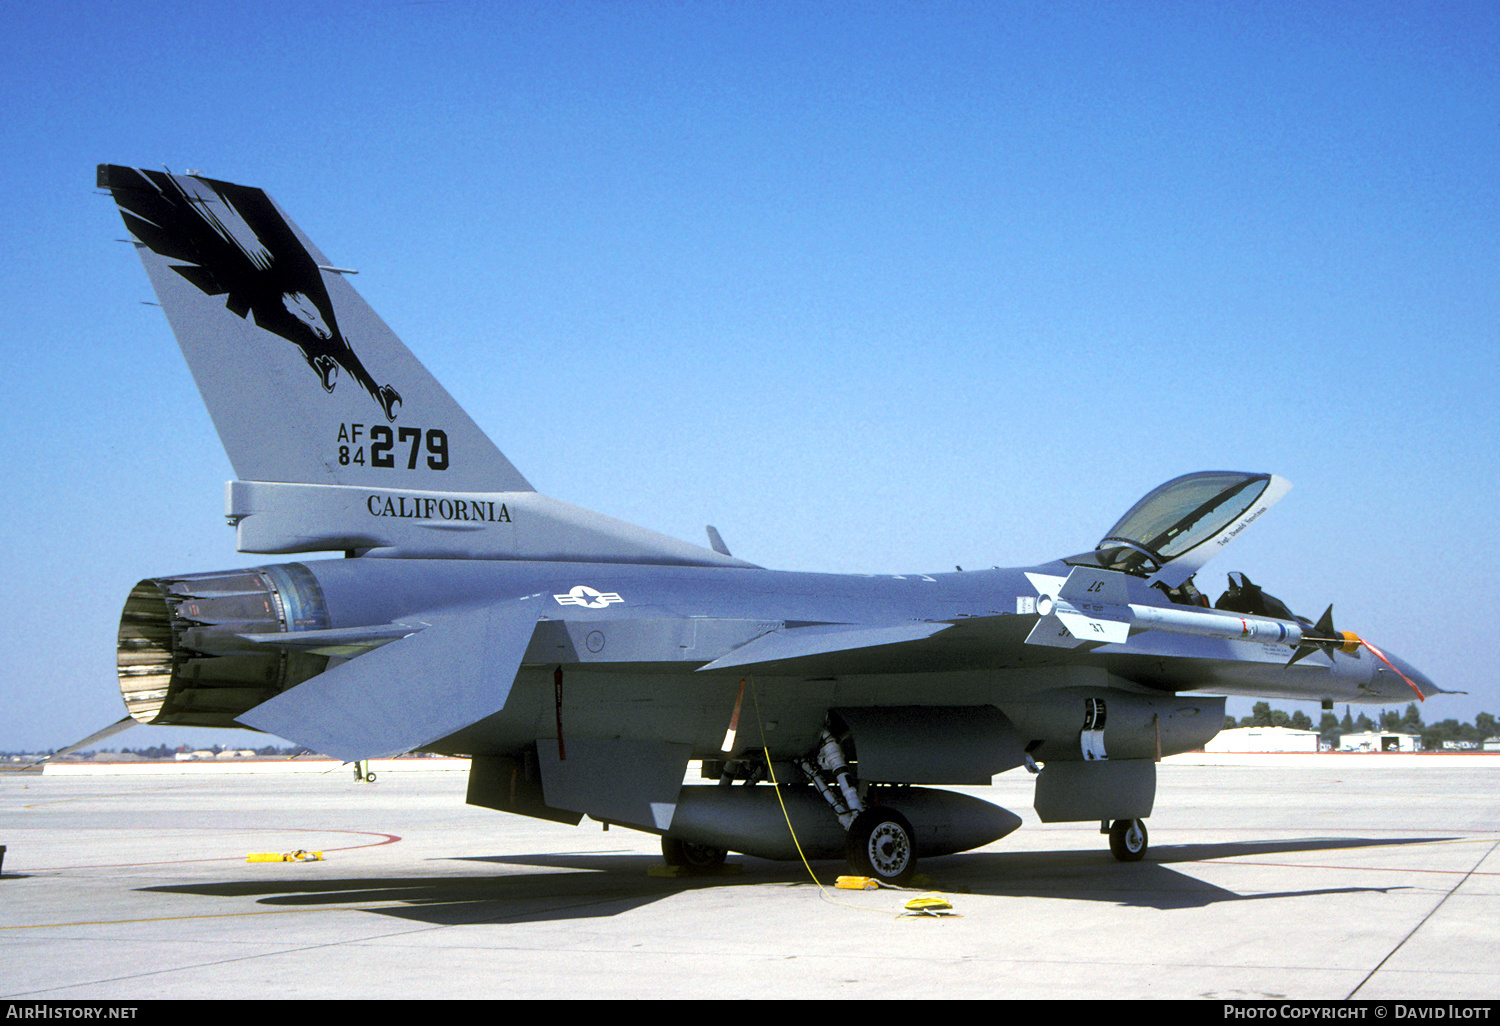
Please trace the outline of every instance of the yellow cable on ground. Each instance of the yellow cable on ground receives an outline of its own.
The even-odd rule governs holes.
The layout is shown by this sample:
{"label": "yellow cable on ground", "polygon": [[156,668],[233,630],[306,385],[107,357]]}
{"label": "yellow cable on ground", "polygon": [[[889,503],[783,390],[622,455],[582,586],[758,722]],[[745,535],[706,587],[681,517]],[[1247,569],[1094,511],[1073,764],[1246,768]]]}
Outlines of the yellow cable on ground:
{"label": "yellow cable on ground", "polygon": [[323,852],[315,851],[297,850],[292,852],[280,853],[251,853],[247,855],[246,862],[289,862],[320,861],[324,860]]}
{"label": "yellow cable on ground", "polygon": [[[768,771],[789,831],[802,862],[810,877],[819,890],[820,897],[826,902],[859,910],[875,912],[884,915],[891,915],[888,909],[875,909],[838,900],[830,897],[826,889],[811,868],[797,838],[774,774],[774,769],[766,742],[765,732],[758,701],[758,689],[752,679],[747,677],[750,682],[751,691],[756,710],[757,721]],[[877,887],[895,890],[906,890],[871,878],[866,878]]]}

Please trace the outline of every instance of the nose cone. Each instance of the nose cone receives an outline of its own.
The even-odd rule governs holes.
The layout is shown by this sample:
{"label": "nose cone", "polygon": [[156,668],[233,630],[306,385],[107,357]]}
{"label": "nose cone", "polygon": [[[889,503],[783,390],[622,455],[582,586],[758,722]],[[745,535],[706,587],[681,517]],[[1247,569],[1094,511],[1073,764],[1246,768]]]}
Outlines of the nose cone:
{"label": "nose cone", "polygon": [[1403,659],[1387,651],[1381,650],[1375,660],[1374,672],[1369,689],[1376,694],[1394,699],[1415,698],[1419,691],[1421,697],[1446,692],[1433,683],[1427,676]]}

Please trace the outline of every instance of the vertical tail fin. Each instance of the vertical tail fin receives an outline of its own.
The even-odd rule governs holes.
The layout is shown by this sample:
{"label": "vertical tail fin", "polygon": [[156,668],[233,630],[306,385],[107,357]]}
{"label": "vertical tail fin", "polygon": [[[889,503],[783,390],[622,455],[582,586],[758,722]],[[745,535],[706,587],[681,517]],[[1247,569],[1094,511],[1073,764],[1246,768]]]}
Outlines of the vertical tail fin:
{"label": "vertical tail fin", "polygon": [[117,202],[239,480],[226,490],[226,515],[236,527],[241,552],[284,553],[342,550],[350,554],[407,557],[556,560],[750,566],[724,552],[701,548],[540,495],[364,302],[344,278],[262,190],[199,177],[101,164],[97,181]]}
{"label": "vertical tail fin", "polygon": [[524,478],[264,191],[196,176],[100,164],[97,183],[115,198],[236,472],[241,480],[467,492],[513,492],[533,490]]}

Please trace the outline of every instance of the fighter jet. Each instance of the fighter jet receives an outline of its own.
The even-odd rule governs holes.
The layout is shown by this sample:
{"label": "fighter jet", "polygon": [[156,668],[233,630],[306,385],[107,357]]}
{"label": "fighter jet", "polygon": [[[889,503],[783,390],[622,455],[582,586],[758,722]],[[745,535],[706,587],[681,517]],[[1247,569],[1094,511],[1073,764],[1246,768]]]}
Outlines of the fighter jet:
{"label": "fighter jet", "polygon": [[[299,558],[258,567],[143,579],[127,596],[118,634],[118,680],[129,717],[143,723],[260,729],[349,762],[418,751],[470,757],[469,804],[576,825],[584,817],[659,834],[669,864],[706,869],[733,852],[774,859],[846,857],[855,873],[894,883],[909,880],[919,859],[986,846],[1021,825],[1014,812],[934,785],[981,785],[1018,766],[1036,773],[1034,807],[1042,822],[1097,821],[1119,860],[1143,858],[1161,757],[1200,748],[1224,725],[1224,695],[1381,704],[1423,698],[1441,690],[1411,665],[1334,626],[1331,609],[1314,623],[1241,576],[1212,608],[1194,577],[1289,489],[1273,474],[1208,470],[1170,480],[1138,501],[1092,549],[1030,567],[925,574],[852,576],[769,570],[733,556],[713,527],[703,548],[539,494],[264,191],[201,177],[102,164],[97,183],[115,199],[237,475],[226,487],[226,514],[241,552]],[[692,761],[718,786],[684,783]]]}

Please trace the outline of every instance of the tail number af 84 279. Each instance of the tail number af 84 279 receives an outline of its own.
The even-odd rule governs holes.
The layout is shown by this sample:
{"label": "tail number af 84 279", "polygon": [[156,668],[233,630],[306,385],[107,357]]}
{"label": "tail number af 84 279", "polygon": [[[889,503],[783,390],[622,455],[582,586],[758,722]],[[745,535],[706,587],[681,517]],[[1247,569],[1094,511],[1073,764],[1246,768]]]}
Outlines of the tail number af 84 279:
{"label": "tail number af 84 279", "polygon": [[[450,465],[448,437],[444,430],[436,428],[426,429],[410,426],[395,427],[383,424],[341,423],[337,437],[339,465],[367,465],[377,468],[396,468],[398,459],[402,460],[408,470],[417,469],[419,459],[425,451],[425,467],[435,471],[447,470]],[[364,443],[368,437],[368,455]]]}

